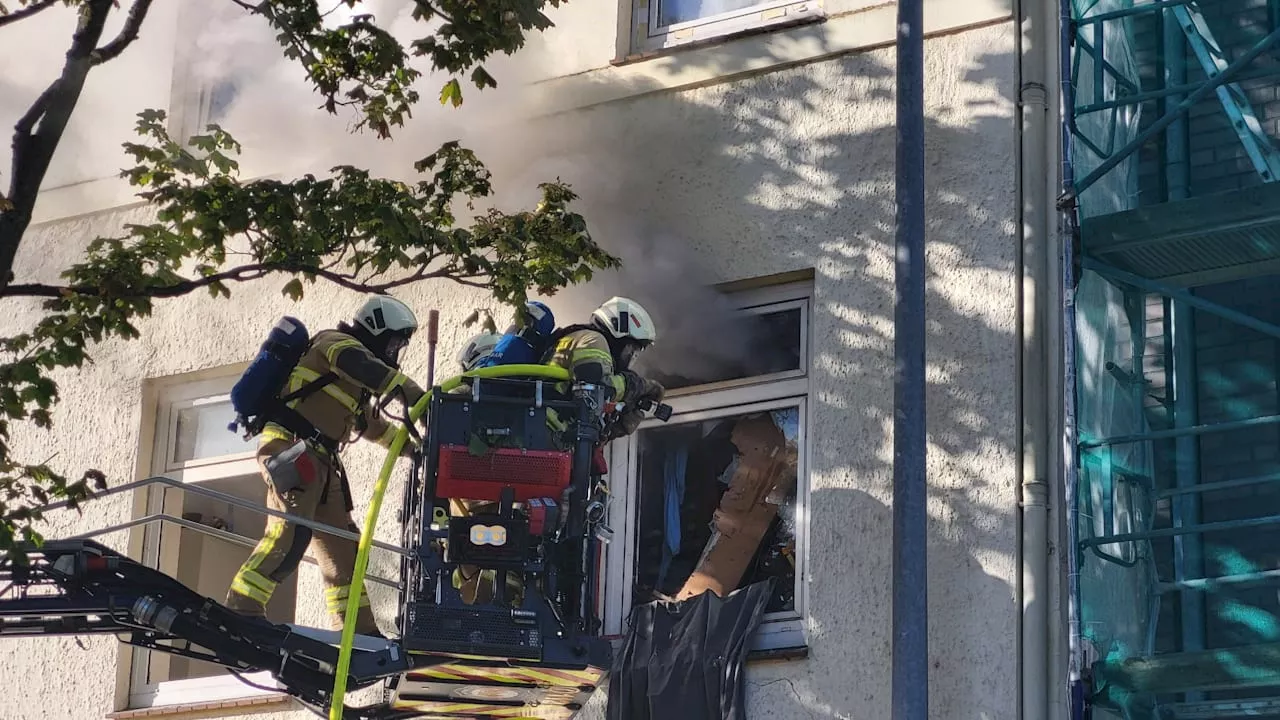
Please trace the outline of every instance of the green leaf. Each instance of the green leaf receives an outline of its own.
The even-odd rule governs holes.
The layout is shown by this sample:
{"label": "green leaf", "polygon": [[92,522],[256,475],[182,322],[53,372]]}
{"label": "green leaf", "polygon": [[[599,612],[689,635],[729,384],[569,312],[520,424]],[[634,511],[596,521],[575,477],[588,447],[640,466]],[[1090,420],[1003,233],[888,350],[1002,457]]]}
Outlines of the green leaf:
{"label": "green leaf", "polygon": [[443,87],[440,94],[440,103],[443,105],[451,102],[454,108],[459,107],[463,102],[461,89],[458,81],[456,78],[448,81]]}
{"label": "green leaf", "polygon": [[479,88],[483,89],[486,87],[497,88],[497,81],[481,66],[477,66],[473,71],[471,75],[472,82]]}

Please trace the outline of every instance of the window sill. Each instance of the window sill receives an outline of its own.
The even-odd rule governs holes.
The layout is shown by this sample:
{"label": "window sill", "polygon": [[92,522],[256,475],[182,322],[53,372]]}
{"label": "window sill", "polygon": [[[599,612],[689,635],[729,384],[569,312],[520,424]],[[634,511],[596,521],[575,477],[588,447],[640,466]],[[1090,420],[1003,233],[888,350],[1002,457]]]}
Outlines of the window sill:
{"label": "window sill", "polygon": [[754,650],[749,652],[747,658],[747,664],[760,664],[770,662],[781,662],[801,660],[806,660],[810,654],[807,646],[800,647],[782,648],[763,650]]}
{"label": "window sill", "polygon": [[765,23],[752,27],[726,32],[724,34],[662,46],[641,49],[623,57],[610,61],[611,66],[619,67],[702,48],[709,48],[725,44],[744,38],[772,33],[825,22],[828,18],[826,14],[817,13],[779,22]]}
{"label": "window sill", "polygon": [[[614,59],[602,67],[534,82],[521,92],[522,119],[542,118],[659,92],[681,90],[765,72],[775,68],[799,65],[855,52],[892,47],[896,37],[896,3],[888,0],[854,10],[827,13],[824,20],[780,28],[775,26],[728,41],[723,38],[706,45],[685,44],[666,50]],[[925,32],[927,38],[1008,21],[1014,17],[1013,0],[926,0]]]}
{"label": "window sill", "polygon": [[104,716],[109,720],[130,720],[138,718],[186,716],[203,717],[213,717],[230,714],[226,711],[238,711],[248,709],[258,710],[270,708],[281,709],[291,703],[291,697],[281,692],[267,695],[239,699],[217,700],[123,710],[109,713]]}

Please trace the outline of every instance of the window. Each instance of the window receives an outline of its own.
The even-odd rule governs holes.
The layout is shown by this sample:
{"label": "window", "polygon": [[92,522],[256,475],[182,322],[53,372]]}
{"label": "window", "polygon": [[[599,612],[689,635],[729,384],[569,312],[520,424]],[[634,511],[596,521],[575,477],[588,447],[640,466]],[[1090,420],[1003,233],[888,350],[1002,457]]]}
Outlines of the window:
{"label": "window", "polygon": [[633,51],[655,50],[723,37],[755,30],[819,19],[823,16],[821,0],[634,0]]}
{"label": "window", "polygon": [[[192,486],[214,490],[262,504],[266,502],[266,487],[259,475],[253,453],[256,444],[227,429],[233,417],[228,392],[236,377],[230,376],[220,379],[164,385],[159,391],[151,471]],[[201,594],[220,600],[252,548],[184,527],[153,523],[144,530],[143,561],[165,572]],[[129,708],[137,708],[242,698],[266,692],[249,687],[228,674],[221,666],[190,658],[135,649],[130,670]],[[151,487],[146,498],[147,513],[177,516],[256,541],[264,531],[266,518],[262,514],[205,496],[165,487]],[[281,622],[293,620],[296,594],[296,579],[280,585],[268,606],[268,618]],[[258,684],[273,688],[273,680],[266,674],[253,678]]]}
{"label": "window", "polygon": [[171,95],[171,134],[182,140],[204,132],[209,124],[225,125],[233,105],[242,98],[249,79],[262,73],[263,63],[279,58],[278,51],[267,24],[233,3],[184,3],[179,10],[180,33],[196,39],[193,43],[177,45]]}
{"label": "window", "polygon": [[[694,575],[715,531],[716,514],[731,514],[739,529],[738,540],[718,543],[719,561],[730,565],[730,577],[740,576],[735,588],[773,577],[775,590],[753,643],[755,650],[804,647],[805,580],[807,547],[807,398],[809,286],[796,284],[740,296],[737,332],[749,332],[750,346],[739,358],[698,369],[692,378],[654,372],[668,386],[673,415],[667,424],[650,419],[632,436],[615,441],[610,448],[611,486],[616,501],[609,511],[615,539],[607,548],[603,612],[606,633],[622,634],[632,606],[677,594]],[[754,448],[768,448],[769,472],[765,473]]]}

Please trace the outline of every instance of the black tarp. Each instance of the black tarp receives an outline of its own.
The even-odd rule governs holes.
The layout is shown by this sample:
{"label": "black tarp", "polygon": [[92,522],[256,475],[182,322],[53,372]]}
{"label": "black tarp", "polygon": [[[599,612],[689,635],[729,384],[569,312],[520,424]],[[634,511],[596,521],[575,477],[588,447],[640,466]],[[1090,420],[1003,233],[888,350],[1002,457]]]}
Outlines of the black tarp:
{"label": "black tarp", "polygon": [[710,591],[681,602],[658,601],[638,606],[632,612],[629,630],[615,659],[608,685],[607,720],[746,720],[742,669],[749,650],[750,638],[760,621],[773,590],[773,578],[739,589],[722,599]]}

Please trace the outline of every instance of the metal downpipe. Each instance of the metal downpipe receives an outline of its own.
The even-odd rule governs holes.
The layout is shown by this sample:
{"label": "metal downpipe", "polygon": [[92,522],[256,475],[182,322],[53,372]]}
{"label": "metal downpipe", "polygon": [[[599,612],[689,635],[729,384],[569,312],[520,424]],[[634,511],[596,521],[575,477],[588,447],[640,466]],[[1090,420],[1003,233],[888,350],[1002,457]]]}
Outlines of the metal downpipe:
{"label": "metal downpipe", "polygon": [[1019,261],[1020,274],[1019,303],[1020,352],[1018,359],[1018,424],[1020,435],[1018,475],[1020,492],[1019,507],[1020,620],[1019,624],[1020,716],[1023,720],[1036,720],[1049,717],[1049,685],[1050,628],[1048,460],[1051,383],[1046,327],[1049,283],[1048,255],[1052,242],[1052,202],[1049,136],[1049,64],[1056,12],[1053,0],[1021,0],[1017,3],[1019,71],[1018,211],[1020,232]]}
{"label": "metal downpipe", "polygon": [[894,346],[895,362],[893,445],[892,618],[891,703],[893,720],[928,720],[928,708],[927,505],[925,389],[925,294],[925,196],[923,0],[898,0],[897,46],[896,189],[896,237]]}

